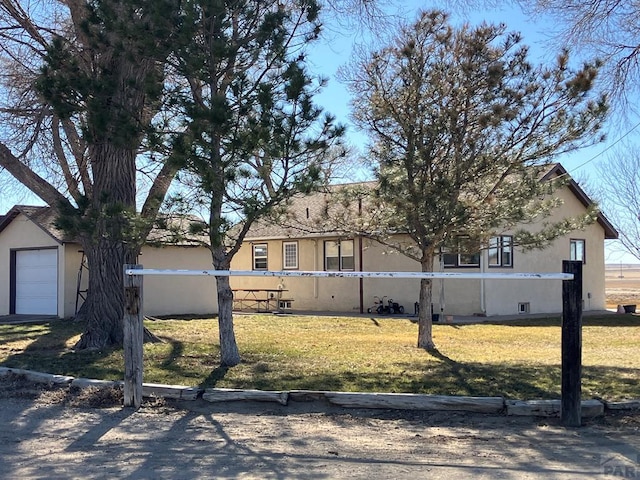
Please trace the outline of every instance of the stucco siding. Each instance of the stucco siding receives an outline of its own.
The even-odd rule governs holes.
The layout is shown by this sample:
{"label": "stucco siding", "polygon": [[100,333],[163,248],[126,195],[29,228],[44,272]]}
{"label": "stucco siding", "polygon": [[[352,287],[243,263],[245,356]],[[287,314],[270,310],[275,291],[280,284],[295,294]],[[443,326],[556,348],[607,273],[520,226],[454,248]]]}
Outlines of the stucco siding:
{"label": "stucco siding", "polygon": [[[58,267],[58,316],[65,318],[75,315],[78,274],[82,257],[81,246],[75,243],[60,244],[50,235],[23,214],[18,214],[0,234],[0,315],[9,315],[11,306],[10,291],[11,270],[10,266],[11,252],[15,250],[50,248],[57,249]],[[144,280],[145,313],[150,315],[199,313],[217,313],[217,301],[214,278],[197,277],[160,277],[146,276]],[[198,248],[170,246],[160,248],[144,247],[140,259],[145,267],[161,269],[211,269],[211,255],[207,248]],[[83,273],[81,290],[86,290],[88,283],[89,273],[86,269]]]}
{"label": "stucco siding", "polygon": [[[215,282],[215,278],[198,276],[144,276],[144,310],[146,315],[195,314],[202,314],[217,313],[217,298]],[[154,247],[144,246],[138,261],[146,268],[162,269],[209,270],[213,268],[211,254],[208,249],[200,247],[186,247],[174,246]]]}
{"label": "stucco siding", "polygon": [[[457,315],[511,315],[520,313],[521,308],[527,308],[529,313],[557,313],[562,311],[561,281],[535,280],[438,280],[432,283],[432,299],[434,312]],[[295,300],[292,308],[300,310],[359,312],[361,303],[364,311],[373,305],[375,296],[393,300],[403,305],[407,313],[413,313],[415,303],[419,298],[419,280],[397,279],[289,278],[260,278],[245,277],[232,279],[233,288],[275,288],[279,285],[289,291],[284,295]],[[562,269],[562,261],[570,258],[570,239],[584,240],[586,260],[584,266],[583,282],[585,310],[600,310],[605,308],[604,270],[604,228],[595,222],[582,230],[571,232],[551,242],[547,248],[528,251],[515,247],[512,267],[494,268],[488,266],[488,251],[481,252],[481,267],[465,268],[446,268],[445,272],[487,272],[520,273],[524,272],[559,273]],[[245,242],[232,263],[232,269],[253,270],[253,248],[255,244],[267,245],[269,270],[283,270],[283,242],[297,241],[300,270],[324,270],[324,243],[338,238],[253,239]],[[364,239],[360,248],[359,238],[354,238],[354,269],[366,271],[420,271],[419,263],[376,242]],[[564,203],[542,222],[553,222],[583,214],[586,208],[567,187],[555,193]],[[539,220],[526,227],[534,231],[542,226]],[[441,269],[437,262],[434,271]]]}
{"label": "stucco siding", "polygon": [[[391,279],[321,278],[274,277],[233,277],[231,281],[233,289],[274,289],[281,285],[286,291],[282,296],[294,300],[293,310],[301,310],[346,312],[360,313],[361,304],[364,312],[374,304],[375,296],[387,302],[391,299],[404,307],[406,313],[414,313],[414,305],[419,299],[420,280],[412,279]],[[354,238],[354,262],[355,270],[372,271],[420,271],[419,263],[385,246],[367,239],[362,239],[362,268],[360,261],[360,238]],[[457,314],[471,314],[479,312],[480,304],[480,290],[477,282],[459,280],[447,281],[442,289],[441,283],[438,279],[433,286],[434,313],[440,311],[441,290],[445,298],[445,305],[455,304]],[[282,254],[284,242],[293,241],[289,239],[271,240],[246,242],[232,261],[232,270],[253,270],[253,246],[266,244],[268,255],[268,270],[283,270]],[[314,239],[298,239],[299,270],[324,270],[324,242],[339,239],[327,237]]]}
{"label": "stucco siding", "polygon": [[[64,317],[71,317],[75,315],[76,304],[76,300],[78,289],[78,275],[80,268],[82,258],[81,245],[74,243],[69,243],[64,245]],[[88,271],[84,270],[82,275],[80,289],[86,291],[88,284]],[[79,308],[82,304],[82,298],[78,303]]]}
{"label": "stucco siding", "polygon": [[[144,311],[145,315],[198,314],[217,313],[217,301],[214,278],[195,276],[156,276],[150,275],[143,278],[144,298]],[[172,269],[205,270],[212,269],[210,251],[204,248],[182,247],[173,246],[157,247],[144,246],[138,261],[147,269]],[[81,247],[76,244],[68,244],[66,251],[66,274],[68,287],[65,296],[65,307],[68,316],[74,315],[77,289],[77,276],[82,258]],[[81,290],[88,289],[89,271],[85,269],[82,279]]]}
{"label": "stucco siding", "polygon": [[[583,294],[585,310],[601,310],[605,308],[604,267],[604,231],[600,225],[594,222],[582,230],[573,231],[552,241],[547,248],[524,251],[520,248],[516,248],[514,254],[514,268],[486,269],[491,272],[520,273],[525,272],[558,273],[562,271],[562,261],[570,259],[570,239],[584,240],[586,258],[583,268]],[[519,313],[518,303],[529,303],[529,313],[556,313],[562,311],[562,283],[558,280],[485,280],[485,289],[487,315],[510,315]],[[563,204],[547,221],[559,221],[563,218],[579,216],[585,212],[584,206],[566,188],[557,192],[557,196],[562,199]],[[486,261],[486,252],[482,258]],[[531,226],[532,231],[537,227]]]}
{"label": "stucco siding", "polygon": [[[359,312],[360,304],[359,279],[335,278],[326,279],[316,278],[276,277],[234,277],[230,280],[233,289],[275,289],[280,286],[287,291],[282,294],[282,298],[294,299],[293,308],[299,310],[306,310],[352,312]],[[231,269],[236,270],[253,270],[253,246],[267,244],[267,260],[268,270],[283,270],[283,243],[293,240],[277,240],[245,242],[238,253],[233,259]],[[324,270],[324,242],[332,239],[301,239],[297,240],[298,247],[298,269],[303,271]],[[354,254],[355,265],[359,264],[359,250],[356,246]]]}

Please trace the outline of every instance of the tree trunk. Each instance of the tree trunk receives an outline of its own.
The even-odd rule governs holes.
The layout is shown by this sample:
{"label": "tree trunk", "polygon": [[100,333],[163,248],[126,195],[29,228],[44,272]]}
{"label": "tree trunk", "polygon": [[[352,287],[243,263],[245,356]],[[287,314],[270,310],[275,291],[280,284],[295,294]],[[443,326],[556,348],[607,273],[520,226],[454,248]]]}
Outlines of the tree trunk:
{"label": "tree trunk", "polygon": [[[418,340],[417,347],[429,350],[435,349],[435,343],[433,342],[432,327],[432,285],[433,283],[431,279],[421,279],[420,285],[418,331]],[[422,272],[433,272],[433,258],[429,257],[422,261]]]}
{"label": "tree trunk", "polygon": [[98,349],[111,346],[121,346],[123,338],[124,293],[122,273],[125,263],[135,264],[140,245],[144,239],[133,239],[128,217],[135,209],[135,158],[136,154],[134,150],[105,143],[90,146],[89,153],[93,161],[94,185],[94,194],[91,205],[78,221],[80,225],[81,242],[87,258],[89,273],[85,331],[75,347],[81,349]]}
{"label": "tree trunk", "polygon": [[241,359],[235,336],[232,311],[233,301],[233,293],[230,287],[229,277],[216,277],[218,306],[219,339],[220,345],[221,365],[231,367],[239,364]]}
{"label": "tree trunk", "polygon": [[90,245],[83,245],[89,266],[89,292],[87,296],[84,320],[86,321],[85,331],[75,347],[79,349],[99,349],[116,345],[122,345],[123,337],[124,294],[122,273],[124,263],[135,263],[134,256],[122,242],[103,239],[96,244]]}
{"label": "tree trunk", "polygon": [[[124,313],[123,266],[127,263],[135,263],[136,252],[128,252],[124,248],[122,266],[114,253],[123,243],[115,243],[106,248],[102,246],[87,246],[83,247],[88,259],[89,271],[89,285],[86,300],[82,305],[76,315],[75,320],[85,322],[85,330],[80,339],[73,348],[80,349],[98,349],[114,346],[119,346],[123,344],[124,327],[123,323]],[[143,339],[145,343],[162,343],[163,341],[144,326]],[[103,255],[104,251],[111,252],[106,260]],[[103,267],[91,268],[91,264]]]}
{"label": "tree trunk", "polygon": [[[233,293],[231,289],[229,277],[222,277],[216,277],[216,282],[218,306],[219,341],[220,345],[221,366],[230,367],[237,365],[241,362],[241,358],[237,344],[234,330],[233,315]],[[224,247],[212,247],[213,266],[217,270],[229,270],[230,266],[230,260]]]}

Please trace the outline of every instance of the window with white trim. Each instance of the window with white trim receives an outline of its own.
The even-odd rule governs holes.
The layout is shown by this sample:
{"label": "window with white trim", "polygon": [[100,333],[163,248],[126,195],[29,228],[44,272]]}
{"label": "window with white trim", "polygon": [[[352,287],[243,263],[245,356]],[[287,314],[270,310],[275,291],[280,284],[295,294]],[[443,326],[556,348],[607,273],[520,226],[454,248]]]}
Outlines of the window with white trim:
{"label": "window with white trim", "polygon": [[488,255],[488,263],[489,267],[513,267],[513,237],[509,235],[502,235],[500,236],[492,237],[489,242]]}
{"label": "window with white trim", "polygon": [[268,249],[267,244],[253,244],[253,270],[268,270]]}
{"label": "window with white trim", "polygon": [[283,269],[298,269],[298,242],[283,242]]}
{"label": "window with white trim", "polygon": [[586,263],[585,246],[585,239],[570,239],[570,260],[575,261],[581,261],[583,264]]}
{"label": "window with white trim", "polygon": [[324,241],[325,265],[325,270],[330,271],[352,271],[355,269],[354,250],[354,240],[343,240],[341,241]]}

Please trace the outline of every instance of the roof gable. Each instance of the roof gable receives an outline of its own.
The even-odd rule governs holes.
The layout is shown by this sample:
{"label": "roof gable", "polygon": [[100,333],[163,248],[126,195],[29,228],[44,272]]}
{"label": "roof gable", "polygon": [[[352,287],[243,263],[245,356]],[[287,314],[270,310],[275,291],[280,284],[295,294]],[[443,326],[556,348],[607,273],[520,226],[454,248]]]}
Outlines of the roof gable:
{"label": "roof gable", "polygon": [[[565,176],[569,179],[568,188],[581,203],[587,208],[591,206],[595,203],[568,173],[566,169],[561,164],[557,163],[542,177],[542,181],[551,179],[555,177]],[[605,239],[618,239],[618,232],[610,221],[599,211],[597,218],[597,222],[603,227],[605,234]]]}
{"label": "roof gable", "polygon": [[0,233],[20,214],[24,215],[47,234],[60,244],[71,241],[64,233],[55,226],[55,215],[52,209],[46,206],[34,206],[16,205],[4,216],[0,220]]}

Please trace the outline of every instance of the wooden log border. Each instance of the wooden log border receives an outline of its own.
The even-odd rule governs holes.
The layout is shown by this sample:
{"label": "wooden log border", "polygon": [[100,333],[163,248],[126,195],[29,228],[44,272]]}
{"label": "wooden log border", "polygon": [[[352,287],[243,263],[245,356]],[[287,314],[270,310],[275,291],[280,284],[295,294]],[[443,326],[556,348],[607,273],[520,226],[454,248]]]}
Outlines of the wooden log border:
{"label": "wooden log border", "polygon": [[[561,410],[561,400],[506,400],[502,397],[443,396],[439,395],[387,393],[360,393],[304,390],[278,391],[250,390],[216,388],[206,389],[186,386],[143,383],[143,397],[160,397],[191,401],[201,398],[212,403],[246,401],[273,402],[285,406],[293,402],[323,402],[345,408],[360,408],[441,411],[455,411],[530,416],[559,417]],[[31,382],[85,388],[101,388],[122,387],[124,382],[99,380],[51,374],[9,367],[0,367],[0,377],[13,374],[22,375]],[[584,418],[604,415],[608,412],[620,412],[640,409],[640,398],[620,401],[602,401],[593,399],[581,401],[581,416]]]}
{"label": "wooden log border", "polygon": [[44,373],[16,368],[4,367],[0,367],[0,376],[4,376],[13,374],[23,376],[28,380],[35,383],[41,383],[52,385],[59,385],[70,384],[74,379],[74,377]]}
{"label": "wooden log border", "polygon": [[505,402],[503,397],[480,397],[458,396],[425,395],[415,394],[383,393],[372,394],[364,393],[328,392],[324,395],[330,403],[344,407],[351,408],[398,409],[431,411],[435,410],[454,411],[464,411],[480,413],[499,413],[504,410]]}
{"label": "wooden log border", "polygon": [[[509,400],[506,403],[506,412],[508,416],[529,416],[552,417],[561,417],[562,409],[562,404],[561,400],[533,400],[529,401]],[[585,400],[581,401],[580,410],[581,418],[587,418],[596,417],[604,415],[605,407],[604,403],[598,400]]]}
{"label": "wooden log border", "polygon": [[287,405],[289,396],[288,392],[278,391],[250,390],[215,388],[211,388],[205,390],[202,396],[204,400],[214,403],[220,402],[239,401],[247,401],[274,402],[283,405]]}

